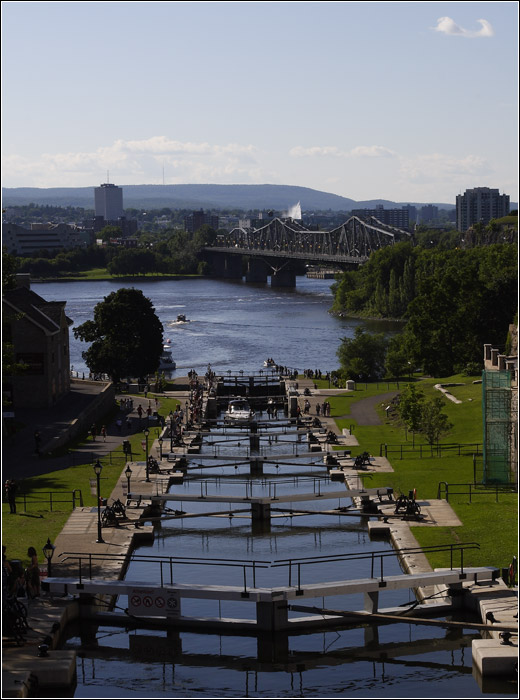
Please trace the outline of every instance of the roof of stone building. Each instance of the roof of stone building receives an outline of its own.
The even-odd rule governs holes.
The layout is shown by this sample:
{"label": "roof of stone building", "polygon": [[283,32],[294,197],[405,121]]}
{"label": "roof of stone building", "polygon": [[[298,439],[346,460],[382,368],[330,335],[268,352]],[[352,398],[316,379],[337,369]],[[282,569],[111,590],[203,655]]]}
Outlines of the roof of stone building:
{"label": "roof of stone building", "polygon": [[[46,332],[51,334],[59,332],[62,312],[66,303],[65,301],[57,301],[49,302],[41,297],[33,291],[26,287],[20,287],[18,288],[4,291],[3,296],[3,300],[26,318],[42,328]],[[74,323],[70,318],[65,317],[68,325]]]}

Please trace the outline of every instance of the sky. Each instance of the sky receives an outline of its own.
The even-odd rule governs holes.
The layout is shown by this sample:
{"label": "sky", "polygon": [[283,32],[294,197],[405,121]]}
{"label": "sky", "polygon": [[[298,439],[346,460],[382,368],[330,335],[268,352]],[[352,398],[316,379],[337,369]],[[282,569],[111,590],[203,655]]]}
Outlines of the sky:
{"label": "sky", "polygon": [[116,184],[279,184],[304,186],[359,200],[381,198],[399,202],[455,202],[456,195],[472,187],[494,187],[518,201],[518,3],[512,2],[16,2],[2,2],[2,186],[7,187],[82,187],[109,181]]}

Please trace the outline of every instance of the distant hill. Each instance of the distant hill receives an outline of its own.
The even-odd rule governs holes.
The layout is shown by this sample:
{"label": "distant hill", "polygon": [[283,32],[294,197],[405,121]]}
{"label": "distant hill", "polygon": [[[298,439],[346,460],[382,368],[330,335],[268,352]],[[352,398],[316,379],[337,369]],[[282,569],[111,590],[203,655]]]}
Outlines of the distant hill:
{"label": "distant hill", "polygon": [[[359,202],[345,197],[304,187],[284,185],[203,185],[122,185],[124,208],[192,208],[217,209],[236,208],[244,210],[255,209],[273,209],[280,212],[299,202],[304,211],[320,210],[349,211],[355,208],[372,208],[379,204],[389,208],[399,207],[409,203],[419,207],[424,204],[408,202],[397,203],[381,199],[368,200]],[[30,204],[68,206],[94,209],[94,186],[78,188],[2,188],[3,206]],[[454,204],[435,204],[444,209],[454,209]]]}

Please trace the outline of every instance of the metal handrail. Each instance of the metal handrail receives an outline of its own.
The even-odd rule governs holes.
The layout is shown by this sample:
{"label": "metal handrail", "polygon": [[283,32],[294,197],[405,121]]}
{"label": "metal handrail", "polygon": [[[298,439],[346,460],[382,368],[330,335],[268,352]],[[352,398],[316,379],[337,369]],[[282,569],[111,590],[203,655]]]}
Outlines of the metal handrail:
{"label": "metal handrail", "polygon": [[288,585],[292,586],[292,576],[293,566],[297,567],[298,591],[301,591],[301,567],[307,565],[367,559],[371,560],[371,571],[370,578],[374,578],[376,560],[379,559],[380,569],[379,579],[382,584],[384,580],[383,562],[385,558],[406,555],[423,553],[450,552],[450,570],[454,570],[453,561],[455,552],[460,552],[460,573],[464,574],[464,565],[463,554],[465,549],[480,549],[480,544],[472,542],[440,545],[433,545],[422,547],[400,549],[396,551],[382,550],[366,553],[361,553],[315,556],[300,558],[291,558],[276,560],[270,565],[274,568],[288,566]]}
{"label": "metal handrail", "polygon": [[92,564],[108,560],[113,561],[144,563],[157,563],[160,567],[160,574],[161,588],[164,584],[163,566],[168,565],[170,572],[170,585],[173,585],[173,565],[187,565],[220,566],[236,568],[241,568],[243,572],[244,594],[247,595],[247,571],[250,570],[252,574],[252,587],[256,588],[256,570],[260,568],[269,568],[270,562],[263,560],[251,560],[239,562],[233,559],[215,558],[184,557],[149,555],[116,555],[70,552],[62,552],[59,557],[64,561],[71,559],[78,561],[78,576],[80,585],[84,577],[83,566],[84,561],[88,561],[88,574],[87,578],[92,579]]}

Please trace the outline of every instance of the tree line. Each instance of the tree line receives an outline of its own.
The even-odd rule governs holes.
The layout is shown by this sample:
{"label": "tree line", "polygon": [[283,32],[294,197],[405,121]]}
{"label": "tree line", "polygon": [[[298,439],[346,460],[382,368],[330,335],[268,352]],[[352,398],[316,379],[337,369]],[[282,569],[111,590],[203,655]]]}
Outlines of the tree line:
{"label": "tree line", "polygon": [[[509,326],[517,311],[517,244],[505,243],[466,249],[429,249],[406,242],[382,249],[372,255],[366,264],[357,271],[344,273],[333,286],[334,299],[333,311],[343,315],[400,319],[406,323],[403,332],[388,341],[381,335],[372,336],[361,331],[352,339],[344,339],[338,353],[344,373],[354,378],[363,375],[367,378],[404,375],[410,364],[421,367],[425,373],[436,376],[446,376],[465,369],[472,374],[481,367],[484,342],[504,349]],[[366,345],[370,345],[372,360],[368,363]]]}

